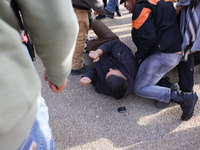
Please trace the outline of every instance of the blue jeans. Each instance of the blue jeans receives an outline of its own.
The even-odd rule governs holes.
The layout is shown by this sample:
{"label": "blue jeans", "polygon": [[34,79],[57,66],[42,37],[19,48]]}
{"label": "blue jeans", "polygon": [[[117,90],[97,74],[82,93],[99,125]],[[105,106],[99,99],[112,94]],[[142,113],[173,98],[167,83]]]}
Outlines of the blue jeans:
{"label": "blue jeans", "polygon": [[22,44],[24,48],[30,59],[32,58],[30,56],[28,50],[25,44],[24,43]]}
{"label": "blue jeans", "polygon": [[116,8],[117,5],[118,7],[118,0],[109,0],[109,1],[106,6],[105,9],[110,12],[113,13],[115,12]]}
{"label": "blue jeans", "polygon": [[156,85],[159,80],[168,72],[174,68],[178,65],[182,57],[183,56],[179,54],[167,53],[158,53],[154,54],[145,59],[140,66],[135,79],[135,83],[134,90],[135,94],[136,94],[142,97],[153,99],[155,99],[159,101],[168,103],[170,101],[170,97],[171,89],[164,87],[158,86]]}
{"label": "blue jeans", "polygon": [[35,120],[34,124],[33,125],[31,130],[26,138],[18,150],[27,150],[36,148],[34,149],[36,150],[54,150],[54,143],[51,130],[49,126],[48,120],[49,122],[48,110],[47,106],[46,106],[43,98],[41,96],[40,101],[40,103]]}

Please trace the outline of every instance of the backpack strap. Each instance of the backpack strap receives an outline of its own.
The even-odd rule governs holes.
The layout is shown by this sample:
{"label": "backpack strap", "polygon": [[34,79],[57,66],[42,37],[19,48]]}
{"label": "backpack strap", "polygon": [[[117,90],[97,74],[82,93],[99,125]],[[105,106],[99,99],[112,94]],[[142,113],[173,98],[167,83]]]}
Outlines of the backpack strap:
{"label": "backpack strap", "polygon": [[28,51],[33,62],[35,61],[35,56],[34,47],[26,30],[25,29],[23,22],[21,12],[20,14],[20,9],[15,0],[11,0],[10,5],[14,12],[18,21],[20,28],[20,30],[23,30],[25,35],[27,36],[28,40],[27,42],[23,42],[27,47]]}

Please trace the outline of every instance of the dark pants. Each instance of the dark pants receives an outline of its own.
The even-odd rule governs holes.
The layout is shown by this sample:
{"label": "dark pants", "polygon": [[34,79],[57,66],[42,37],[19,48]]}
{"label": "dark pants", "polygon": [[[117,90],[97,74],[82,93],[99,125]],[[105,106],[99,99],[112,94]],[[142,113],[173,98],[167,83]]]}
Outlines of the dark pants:
{"label": "dark pants", "polygon": [[198,65],[199,63],[200,65],[200,52],[196,52],[191,54],[188,56],[188,61],[181,61],[178,66],[179,83],[180,89],[181,90],[185,92],[191,92],[193,91],[194,83],[194,66]]}
{"label": "dark pants", "polygon": [[94,32],[97,36],[99,38],[92,40],[88,41],[87,46],[88,51],[95,50],[101,45],[106,42],[113,40],[119,40],[118,36],[115,36],[117,35],[113,33],[104,23],[99,20],[96,20],[96,19],[92,21],[92,28]]}
{"label": "dark pants", "polygon": [[91,29],[92,19],[93,21],[92,14],[92,9],[89,9],[88,12],[89,25],[89,29]]}
{"label": "dark pants", "polygon": [[104,8],[105,8],[107,4],[107,0],[103,0],[104,4]]}

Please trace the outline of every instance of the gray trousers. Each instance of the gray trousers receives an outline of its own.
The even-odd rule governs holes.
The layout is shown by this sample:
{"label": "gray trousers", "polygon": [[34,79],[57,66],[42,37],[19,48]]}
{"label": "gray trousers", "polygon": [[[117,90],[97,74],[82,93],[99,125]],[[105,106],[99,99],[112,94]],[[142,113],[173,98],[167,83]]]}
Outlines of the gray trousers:
{"label": "gray trousers", "polygon": [[156,85],[159,80],[168,72],[174,68],[178,65],[183,55],[171,53],[155,53],[157,54],[153,54],[144,60],[140,66],[135,79],[135,83],[134,90],[135,94],[136,94],[142,97],[153,99],[155,99],[159,101],[168,103],[169,102],[171,98],[170,97],[171,89],[167,88],[168,87],[163,87]]}

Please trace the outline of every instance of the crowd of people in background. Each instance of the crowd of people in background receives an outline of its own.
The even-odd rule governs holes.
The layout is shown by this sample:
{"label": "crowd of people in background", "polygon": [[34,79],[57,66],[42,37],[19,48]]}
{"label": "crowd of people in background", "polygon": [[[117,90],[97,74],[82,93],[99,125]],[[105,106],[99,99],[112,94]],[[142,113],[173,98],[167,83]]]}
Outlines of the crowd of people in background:
{"label": "crowd of people in background", "polygon": [[[4,38],[0,38],[0,84],[1,91],[0,110],[2,115],[0,115],[0,148],[5,150],[14,149],[46,149],[50,150],[54,149],[54,142],[48,120],[48,109],[41,95],[41,82],[36,72],[32,63],[35,57],[34,52],[38,55],[45,67],[44,78],[53,92],[58,93],[62,92],[67,85],[69,75],[81,75],[79,83],[84,87],[93,84],[97,92],[112,96],[116,99],[120,99],[124,98],[132,93],[145,98],[157,100],[159,108],[164,108],[168,106],[171,101],[179,104],[183,112],[181,118],[184,121],[189,120],[193,115],[198,96],[194,89],[194,66],[200,63],[199,50],[200,52],[200,31],[199,27],[200,21],[200,5],[199,0],[178,0],[175,6],[171,1],[157,0],[152,1],[148,0],[111,0],[75,0],[67,1],[41,0],[27,1],[6,0],[0,2],[0,6],[1,10],[0,15],[0,35]],[[116,13],[120,18],[122,14],[119,8],[120,3],[129,11],[127,12],[132,13],[132,20],[131,37],[138,50],[135,53],[127,46],[100,20],[107,17],[113,19]],[[175,67],[178,67],[178,72],[179,82],[175,88],[167,81],[162,78]],[[86,40],[89,57],[93,58],[94,66],[89,66],[83,63],[83,56]],[[88,33],[90,29],[94,31],[98,38],[87,41]],[[94,11],[95,18],[91,18],[91,13]],[[41,139],[44,139],[41,145]]]}

